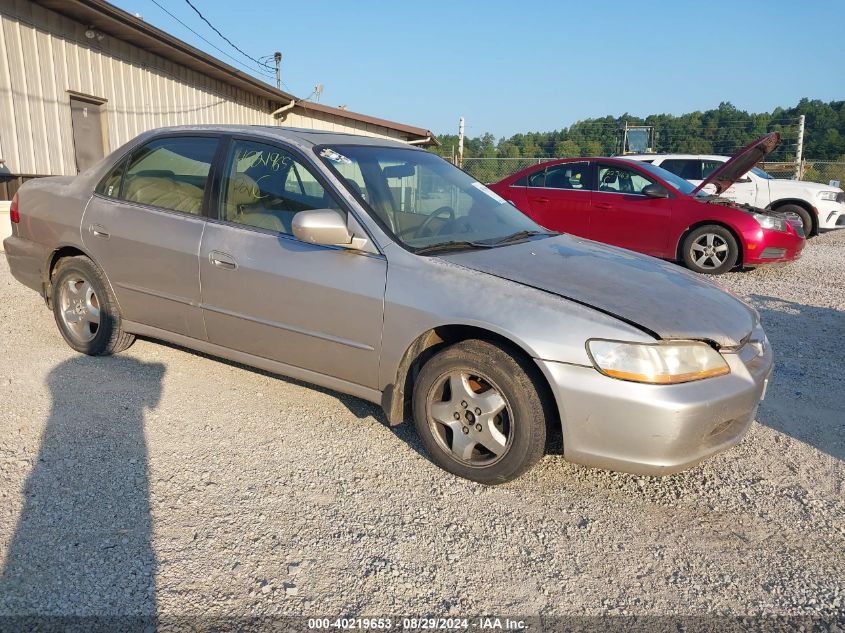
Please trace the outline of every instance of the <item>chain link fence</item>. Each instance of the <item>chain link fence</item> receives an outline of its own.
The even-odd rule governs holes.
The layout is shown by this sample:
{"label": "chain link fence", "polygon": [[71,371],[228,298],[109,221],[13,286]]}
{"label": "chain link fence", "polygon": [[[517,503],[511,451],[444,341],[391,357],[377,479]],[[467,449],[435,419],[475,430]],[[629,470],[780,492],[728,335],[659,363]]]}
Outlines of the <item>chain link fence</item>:
{"label": "chain link fence", "polygon": [[[800,180],[827,184],[833,181],[838,181],[841,187],[845,182],[845,162],[804,160],[802,166]],[[762,168],[775,178],[786,178],[791,179],[795,178],[797,170],[795,163],[768,162],[760,164]]]}
{"label": "chain link fence", "polygon": [[494,183],[509,175],[528,167],[553,159],[539,157],[541,158],[465,158],[463,162],[463,169],[477,180],[486,184]]}
{"label": "chain link fence", "polygon": [[[483,183],[488,184],[496,182],[507,176],[530,166],[536,165],[555,158],[543,157],[526,158],[465,158],[463,164],[464,171]],[[840,181],[840,186],[845,185],[845,162],[804,160],[801,180],[827,184],[832,181]],[[766,162],[761,164],[762,168],[775,178],[792,179],[796,177],[797,168],[795,162]]]}

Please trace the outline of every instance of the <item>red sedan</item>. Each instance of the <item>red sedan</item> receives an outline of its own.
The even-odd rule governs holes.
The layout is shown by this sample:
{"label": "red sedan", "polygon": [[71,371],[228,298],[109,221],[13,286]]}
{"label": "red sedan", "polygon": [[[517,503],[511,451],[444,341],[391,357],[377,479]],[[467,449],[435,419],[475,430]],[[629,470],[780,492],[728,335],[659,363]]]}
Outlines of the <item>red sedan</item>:
{"label": "red sedan", "polygon": [[779,134],[772,133],[745,147],[697,186],[659,167],[622,158],[585,158],[554,160],[518,172],[489,187],[544,227],[625,248],[664,259],[682,262],[692,271],[709,274],[720,274],[739,266],[752,267],[795,260],[806,244],[799,217],[735,203],[717,196],[746,173],[779,143]]}

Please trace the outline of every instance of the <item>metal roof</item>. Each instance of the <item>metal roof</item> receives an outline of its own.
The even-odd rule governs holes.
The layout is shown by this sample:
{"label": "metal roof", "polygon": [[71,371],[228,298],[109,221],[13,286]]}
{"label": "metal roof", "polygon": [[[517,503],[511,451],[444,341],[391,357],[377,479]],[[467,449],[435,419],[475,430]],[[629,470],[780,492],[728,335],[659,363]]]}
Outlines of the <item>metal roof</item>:
{"label": "metal roof", "polygon": [[305,111],[311,111],[376,125],[401,132],[421,140],[430,138],[432,143],[437,144],[435,137],[429,130],[320,104],[301,101],[294,96],[233,67],[103,0],[31,0],[39,5],[133,45],[146,51],[268,100],[273,110],[295,100],[295,108]]}

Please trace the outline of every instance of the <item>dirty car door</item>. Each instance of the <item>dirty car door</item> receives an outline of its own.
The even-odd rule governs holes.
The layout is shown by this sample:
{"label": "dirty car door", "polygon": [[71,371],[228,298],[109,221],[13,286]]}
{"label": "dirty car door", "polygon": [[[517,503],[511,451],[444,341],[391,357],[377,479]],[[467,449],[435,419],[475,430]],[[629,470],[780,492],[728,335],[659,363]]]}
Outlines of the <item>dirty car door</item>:
{"label": "dirty car door", "polygon": [[198,252],[205,221],[203,214],[208,198],[208,176],[219,142],[216,137],[180,136],[154,139],[136,150],[105,177],[87,206],[82,221],[82,238],[84,245],[109,278],[125,319],[199,339],[205,338],[199,303],[199,287]]}
{"label": "dirty car door", "polygon": [[298,211],[315,208],[342,208],[304,159],[281,147],[245,140],[233,140],[223,165],[219,190],[218,218],[209,220],[200,249],[200,269],[203,313],[210,343],[376,389],[387,265],[384,257],[302,242],[292,235],[292,218]]}

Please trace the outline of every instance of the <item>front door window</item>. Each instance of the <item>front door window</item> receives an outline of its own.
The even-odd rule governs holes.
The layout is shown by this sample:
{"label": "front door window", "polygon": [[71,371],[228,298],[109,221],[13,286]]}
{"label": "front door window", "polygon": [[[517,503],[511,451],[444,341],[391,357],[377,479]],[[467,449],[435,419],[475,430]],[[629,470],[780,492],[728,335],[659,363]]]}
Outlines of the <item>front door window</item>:
{"label": "front door window", "polygon": [[340,211],[340,206],[318,181],[312,171],[290,153],[278,147],[251,141],[235,141],[229,154],[221,189],[220,210],[220,219],[292,236],[292,219],[299,211],[321,208],[330,208]]}

